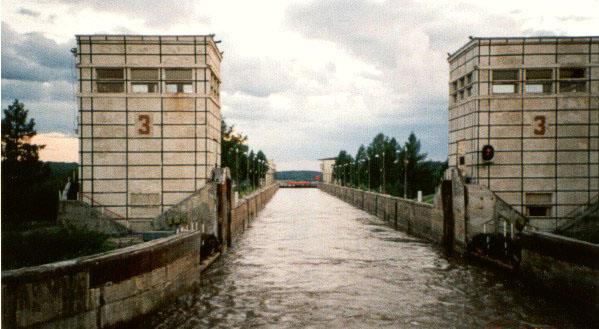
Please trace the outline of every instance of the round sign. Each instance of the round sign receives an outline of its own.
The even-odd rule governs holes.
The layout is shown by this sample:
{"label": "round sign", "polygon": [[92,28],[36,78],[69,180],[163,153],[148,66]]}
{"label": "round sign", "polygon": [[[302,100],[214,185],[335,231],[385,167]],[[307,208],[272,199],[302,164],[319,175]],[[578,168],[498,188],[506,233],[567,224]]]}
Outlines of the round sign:
{"label": "round sign", "polygon": [[482,159],[485,161],[490,161],[494,156],[494,150],[493,146],[486,144],[488,145],[484,145],[482,149]]}

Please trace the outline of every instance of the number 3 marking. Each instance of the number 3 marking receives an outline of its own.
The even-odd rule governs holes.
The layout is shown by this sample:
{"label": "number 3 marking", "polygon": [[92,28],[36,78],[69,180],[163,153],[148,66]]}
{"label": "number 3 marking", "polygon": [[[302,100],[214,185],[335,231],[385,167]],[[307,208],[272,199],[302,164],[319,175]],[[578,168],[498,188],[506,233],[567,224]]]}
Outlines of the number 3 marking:
{"label": "number 3 marking", "polygon": [[138,129],[138,133],[142,135],[149,135],[151,131],[150,120],[150,116],[147,114],[142,114],[138,115],[138,120],[142,126]]}
{"label": "number 3 marking", "polygon": [[535,121],[534,130],[534,134],[537,135],[545,135],[546,129],[546,125],[545,127],[546,121],[546,117],[543,115],[539,115],[534,117],[534,123]]}

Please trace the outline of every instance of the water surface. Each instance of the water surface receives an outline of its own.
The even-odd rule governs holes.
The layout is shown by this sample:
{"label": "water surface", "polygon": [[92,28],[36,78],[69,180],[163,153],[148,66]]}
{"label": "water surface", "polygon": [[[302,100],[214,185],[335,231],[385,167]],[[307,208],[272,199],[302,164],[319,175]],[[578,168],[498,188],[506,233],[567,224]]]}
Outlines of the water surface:
{"label": "water surface", "polygon": [[530,327],[585,328],[595,326],[589,316],[581,312],[576,306],[545,298],[527,288],[524,284],[511,280],[509,274],[499,273],[444,257],[442,251],[428,243],[386,226],[382,221],[317,189],[281,189],[232,248],[204,274],[198,291],[191,291],[144,320],[139,326],[145,328],[303,328],[526,328]]}

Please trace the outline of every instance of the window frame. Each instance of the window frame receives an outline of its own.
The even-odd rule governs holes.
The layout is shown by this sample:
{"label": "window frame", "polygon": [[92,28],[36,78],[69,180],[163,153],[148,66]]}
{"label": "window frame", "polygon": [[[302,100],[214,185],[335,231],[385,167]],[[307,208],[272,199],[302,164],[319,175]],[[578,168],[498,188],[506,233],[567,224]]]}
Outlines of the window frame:
{"label": "window frame", "polygon": [[[172,94],[194,94],[193,68],[164,68],[165,84],[165,92]],[[189,79],[185,78],[185,79],[177,77],[168,77],[169,71],[189,71],[190,75]],[[172,91],[171,86],[176,86],[176,91]],[[185,88],[189,86],[189,89]]]}
{"label": "window frame", "polygon": [[[491,91],[493,95],[508,95],[519,94],[519,88],[521,73],[519,69],[498,69],[496,70],[491,70]],[[499,78],[495,77],[496,73],[503,72],[509,72],[511,71],[516,72],[515,78],[507,79],[503,77]],[[498,87],[504,87],[507,86],[512,86],[511,91],[499,91],[502,90]],[[495,88],[497,85],[498,89]]]}
{"label": "window frame", "polygon": [[[553,193],[549,192],[527,192],[525,196],[526,200],[526,204],[524,206],[526,211],[525,214],[528,217],[539,218],[543,218],[552,217],[553,205]],[[528,199],[535,196],[540,199],[540,196],[544,196],[549,197],[542,202],[531,200]],[[545,209],[544,215],[532,215],[530,211],[534,209],[534,213],[535,212],[540,209]]]}
{"label": "window frame", "polygon": [[[571,94],[580,93],[586,93],[589,91],[587,82],[589,71],[587,67],[571,66],[566,67],[560,67],[558,71],[559,73],[559,93]],[[567,70],[582,70],[582,77],[562,77],[563,73]],[[583,87],[581,88],[575,87],[574,90],[570,90],[564,91],[564,87],[570,85],[578,85]]]}
{"label": "window frame", "polygon": [[[95,83],[93,92],[98,93],[125,93],[125,69],[116,67],[96,67],[94,71],[95,77]],[[121,71],[121,77],[111,76],[103,76],[99,73],[103,71]],[[111,85],[114,86],[120,86],[120,88],[116,88],[116,90],[109,90],[104,88]]]}
{"label": "window frame", "polygon": [[[554,70],[550,68],[535,68],[531,69],[525,69],[525,77],[524,92],[527,94],[550,94],[554,92],[553,82]],[[549,72],[549,77],[533,78],[529,77],[529,73],[534,72],[543,72],[541,71]],[[540,86],[540,91],[536,91],[532,90],[531,86]],[[548,86],[548,88],[545,87]]]}

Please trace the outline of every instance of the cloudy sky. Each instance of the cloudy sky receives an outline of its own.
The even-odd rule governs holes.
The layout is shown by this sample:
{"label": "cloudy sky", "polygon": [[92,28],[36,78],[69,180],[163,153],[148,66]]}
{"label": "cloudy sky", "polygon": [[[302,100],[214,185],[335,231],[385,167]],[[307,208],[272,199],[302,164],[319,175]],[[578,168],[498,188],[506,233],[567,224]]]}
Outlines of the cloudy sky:
{"label": "cloudy sky", "polygon": [[48,145],[48,151],[43,156],[49,160],[77,161],[77,145],[75,141],[76,107],[74,92],[74,60],[68,49],[75,46],[74,35],[91,33],[140,34],[216,34],[224,55],[222,66],[222,112],[227,121],[249,137],[250,146],[263,151],[276,162],[279,170],[298,169],[318,169],[318,158],[336,155],[341,148],[353,153],[361,143],[367,144],[379,131],[404,142],[411,130],[421,139],[424,151],[433,159],[444,160],[447,155],[447,55],[466,43],[471,36],[599,35],[599,0],[555,1],[527,1],[515,0],[489,1],[473,0],[399,1],[350,0],[316,1],[154,1],[150,0],[112,1],[92,0],[2,1],[1,53],[2,109],[16,97],[24,103],[37,122],[39,140]]}

